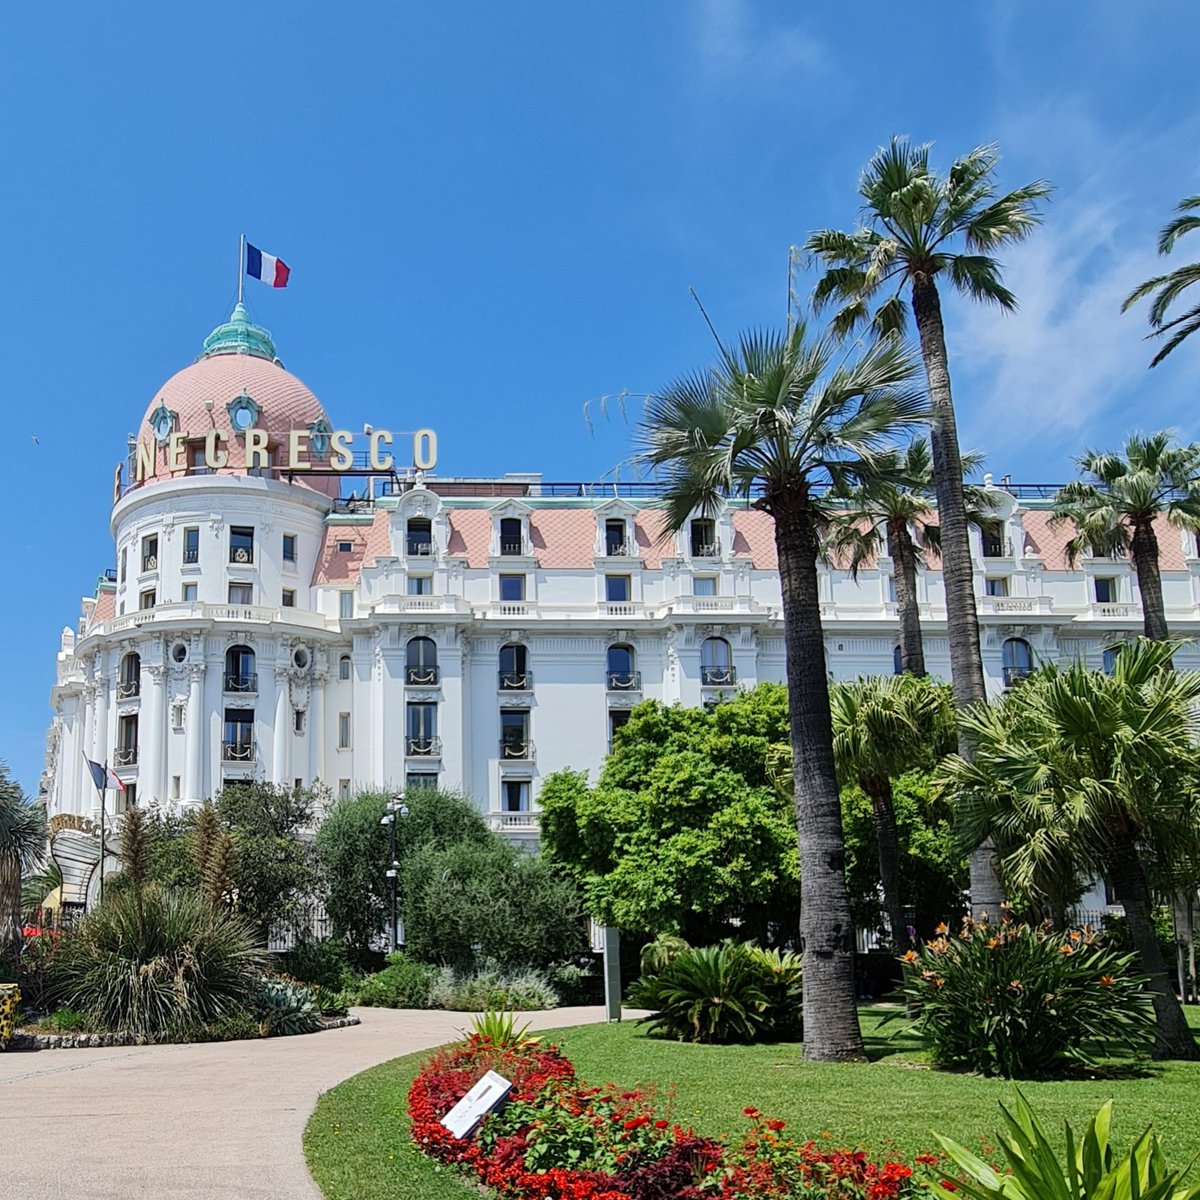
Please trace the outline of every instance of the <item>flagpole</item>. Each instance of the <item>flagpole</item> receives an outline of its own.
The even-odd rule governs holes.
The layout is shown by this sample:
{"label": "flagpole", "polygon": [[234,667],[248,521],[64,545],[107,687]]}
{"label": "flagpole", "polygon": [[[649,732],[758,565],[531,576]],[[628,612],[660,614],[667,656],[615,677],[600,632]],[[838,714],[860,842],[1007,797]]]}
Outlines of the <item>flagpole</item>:
{"label": "flagpole", "polygon": [[[99,792],[100,802],[100,855],[99,868],[100,872],[99,885],[99,902],[102,906],[104,899],[105,837],[106,833],[105,824],[105,807],[104,788],[100,788]],[[106,756],[104,767],[104,784],[107,785],[108,779],[108,761]]]}
{"label": "flagpole", "polygon": [[239,238],[238,290],[237,295],[239,306],[243,301],[244,275],[245,273],[245,236],[243,232]]}

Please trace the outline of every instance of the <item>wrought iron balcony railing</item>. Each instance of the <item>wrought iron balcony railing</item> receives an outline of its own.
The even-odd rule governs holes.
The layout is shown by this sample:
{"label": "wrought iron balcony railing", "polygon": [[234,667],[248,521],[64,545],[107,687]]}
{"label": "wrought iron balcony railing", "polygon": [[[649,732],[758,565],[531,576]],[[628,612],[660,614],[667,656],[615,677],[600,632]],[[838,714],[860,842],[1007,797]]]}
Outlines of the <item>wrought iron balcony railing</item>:
{"label": "wrought iron balcony railing", "polygon": [[440,737],[434,736],[430,737],[409,735],[406,739],[406,754],[411,757],[440,757],[442,750],[442,745]]}
{"label": "wrought iron balcony railing", "polygon": [[514,691],[523,692],[532,690],[533,684],[533,677],[531,672],[508,672],[500,671],[499,677],[499,691]]}
{"label": "wrought iron balcony railing", "polygon": [[114,767],[122,768],[136,765],[138,761],[138,750],[135,744],[134,746],[119,747],[114,751],[113,762]]}
{"label": "wrought iron balcony railing", "polygon": [[256,747],[253,740],[236,739],[236,740],[225,740],[222,745],[222,761],[238,763],[254,762],[256,758]]}
{"label": "wrought iron balcony railing", "polygon": [[607,676],[607,691],[632,691],[641,689],[641,677],[639,671],[629,672],[618,672],[608,671]]}
{"label": "wrought iron balcony railing", "polygon": [[408,686],[436,686],[439,681],[439,668],[435,665],[426,667],[416,666],[407,666],[406,671],[406,682]]}
{"label": "wrought iron balcony railing", "polygon": [[500,757],[505,760],[529,760],[533,758],[533,743],[527,738],[504,737],[500,741]]}
{"label": "wrought iron balcony railing", "polygon": [[712,687],[732,685],[736,683],[736,669],[731,666],[701,666],[701,686]]}
{"label": "wrought iron balcony railing", "polygon": [[118,681],[116,693],[118,699],[125,699],[137,697],[140,693],[140,678],[135,678],[131,679]]}
{"label": "wrought iron balcony railing", "polygon": [[257,692],[257,673],[226,673],[224,680],[224,689],[226,693],[252,694]]}

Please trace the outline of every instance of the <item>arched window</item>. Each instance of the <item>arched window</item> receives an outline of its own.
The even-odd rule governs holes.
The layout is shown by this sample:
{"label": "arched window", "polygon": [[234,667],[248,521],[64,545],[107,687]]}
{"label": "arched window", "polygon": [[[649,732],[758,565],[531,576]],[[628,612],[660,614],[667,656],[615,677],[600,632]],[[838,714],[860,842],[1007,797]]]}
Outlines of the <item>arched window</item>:
{"label": "arched window", "polygon": [[1106,648],[1103,652],[1102,661],[1102,669],[1105,674],[1110,676],[1114,674],[1117,660],[1120,651],[1120,647],[1115,646]]}
{"label": "arched window", "polygon": [[527,649],[524,645],[510,643],[502,646],[499,653],[499,691],[526,691],[532,688],[532,676],[528,669],[528,658]]}
{"label": "arched window", "polygon": [[499,530],[500,552],[502,556],[521,556],[524,550],[524,542],[522,526],[522,520],[518,518],[502,518],[499,523]]}
{"label": "arched window", "polygon": [[256,661],[254,652],[250,647],[243,645],[234,645],[228,649],[225,660],[225,692],[230,693],[253,693],[257,691]]}
{"label": "arched window", "polygon": [[120,663],[117,692],[118,699],[138,696],[140,691],[140,656],[135,652],[129,652],[122,657]]}
{"label": "arched window", "polygon": [[611,691],[622,691],[635,690],[640,687],[640,675],[635,668],[635,655],[632,647],[625,644],[614,644],[607,650],[607,688]]}
{"label": "arched window", "polygon": [[736,683],[736,672],[733,665],[731,647],[723,637],[709,637],[701,645],[701,682],[703,686],[726,686]]}
{"label": "arched window", "polygon": [[1011,687],[1033,672],[1033,657],[1031,647],[1023,638],[1009,638],[1003,643],[1002,652],[1003,676],[1005,687]]}
{"label": "arched window", "polygon": [[406,537],[406,551],[409,556],[426,557],[431,556],[433,552],[431,521],[427,518],[415,517],[407,520]]}
{"label": "arched window", "polygon": [[342,655],[339,660],[339,679],[343,681],[349,681],[352,677],[352,661],[350,655]]}
{"label": "arched window", "polygon": [[436,684],[438,680],[437,649],[433,640],[427,637],[414,637],[407,642],[406,665],[406,684],[416,686],[427,686]]}
{"label": "arched window", "polygon": [[901,646],[895,645],[893,653],[893,671],[895,675],[899,675],[903,673],[902,657]]}

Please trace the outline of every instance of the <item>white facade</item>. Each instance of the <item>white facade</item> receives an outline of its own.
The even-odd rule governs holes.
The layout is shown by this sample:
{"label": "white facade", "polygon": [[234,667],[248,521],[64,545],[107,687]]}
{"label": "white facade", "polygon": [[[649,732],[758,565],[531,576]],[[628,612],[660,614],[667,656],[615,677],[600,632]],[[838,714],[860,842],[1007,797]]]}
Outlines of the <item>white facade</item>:
{"label": "white facade", "polygon": [[[206,353],[157,392],[136,437],[154,458],[154,474],[124,490],[111,511],[116,563],[61,640],[42,788],[51,813],[94,814],[98,801],[84,759],[111,763],[140,803],[192,806],[236,778],[326,784],[336,793],[436,783],[465,790],[513,837],[536,835],[539,781],[564,766],[595,772],[607,752],[612,726],[645,697],[694,706],[785,673],[779,589],[769,517],[739,505],[664,541],[650,490],[550,486],[529,475],[465,481],[387,472],[345,478],[244,466],[236,431],[226,467],[205,467],[202,437],[248,398],[277,465],[291,430],[330,431],[317,398],[278,364],[268,336],[236,315],[206,341]],[[1142,627],[1135,579],[1128,561],[1087,559],[1071,570],[1061,553],[1068,533],[1049,524],[1045,500],[994,489],[996,526],[973,537],[985,671],[995,693],[1038,660],[1104,662],[1105,649]],[[830,567],[821,576],[828,670],[833,679],[892,671],[897,632],[889,559],[881,559],[857,576]],[[1200,558],[1191,535],[1160,529],[1168,619],[1180,634],[1200,627]],[[921,570],[919,588],[929,671],[950,676],[941,573]],[[160,433],[187,433],[179,460]],[[351,481],[364,499],[338,500]],[[166,410],[171,430],[150,426]]]}

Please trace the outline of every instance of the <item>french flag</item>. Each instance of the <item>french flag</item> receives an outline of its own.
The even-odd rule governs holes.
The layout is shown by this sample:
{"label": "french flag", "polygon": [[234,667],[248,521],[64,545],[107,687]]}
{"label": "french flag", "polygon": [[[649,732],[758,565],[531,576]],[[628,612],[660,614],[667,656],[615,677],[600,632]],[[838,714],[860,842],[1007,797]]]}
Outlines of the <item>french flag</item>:
{"label": "french flag", "polygon": [[246,242],[246,274],[276,288],[284,288],[287,284],[291,269],[280,259],[264,252]]}
{"label": "french flag", "polygon": [[115,790],[126,792],[126,786],[111,768],[84,757],[91,775],[98,791]]}

